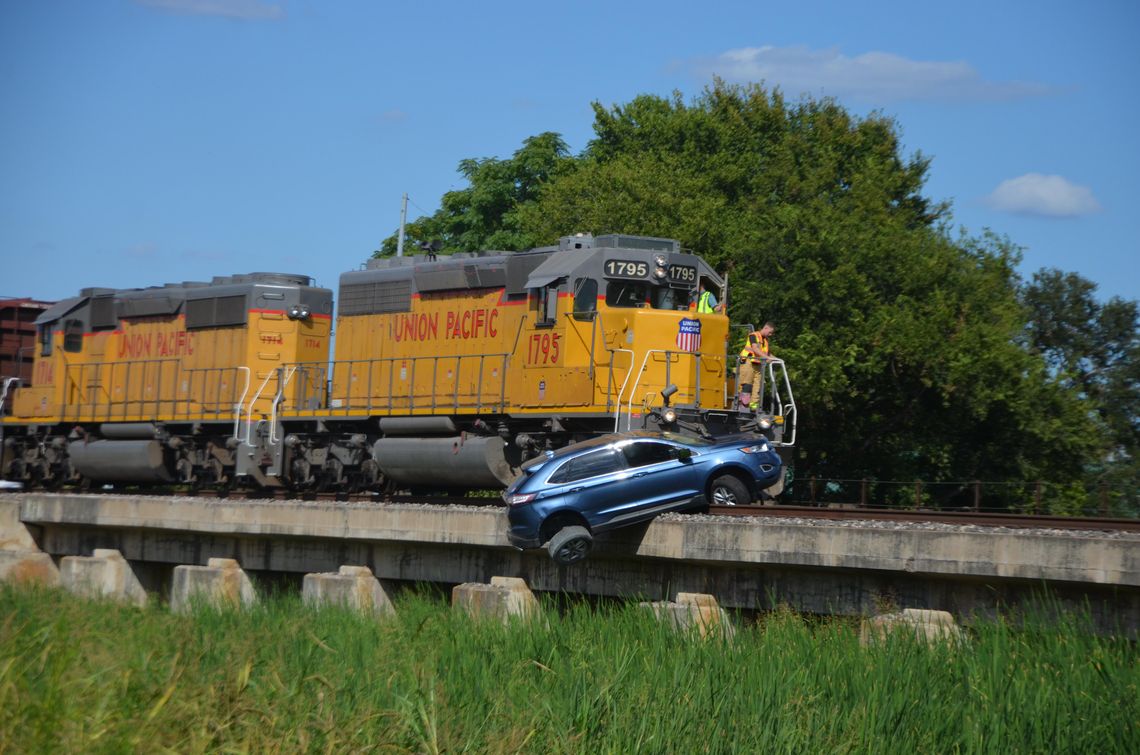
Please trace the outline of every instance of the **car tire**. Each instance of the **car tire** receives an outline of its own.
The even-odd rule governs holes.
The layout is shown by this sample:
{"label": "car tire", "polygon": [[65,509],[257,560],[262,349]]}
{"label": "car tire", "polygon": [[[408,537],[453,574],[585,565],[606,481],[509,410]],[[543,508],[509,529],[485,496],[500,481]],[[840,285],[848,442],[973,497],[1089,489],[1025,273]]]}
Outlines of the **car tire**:
{"label": "car tire", "polygon": [[727,474],[717,477],[710,486],[709,499],[711,505],[746,505],[752,503],[752,497],[746,485],[739,479],[732,475]]}
{"label": "car tire", "polygon": [[580,526],[568,526],[559,530],[549,542],[547,548],[552,560],[562,566],[572,565],[586,558],[592,548],[593,540],[592,536],[587,528]]}

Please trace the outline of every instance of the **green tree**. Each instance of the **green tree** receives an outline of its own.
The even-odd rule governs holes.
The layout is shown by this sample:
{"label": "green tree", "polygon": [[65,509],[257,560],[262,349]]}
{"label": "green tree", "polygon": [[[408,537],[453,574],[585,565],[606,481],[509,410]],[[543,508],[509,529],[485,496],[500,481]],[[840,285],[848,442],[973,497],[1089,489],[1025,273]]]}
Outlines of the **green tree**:
{"label": "green tree", "polygon": [[[559,134],[547,132],[526,139],[510,159],[467,159],[460,162],[459,171],[468,182],[467,188],[446,193],[442,198],[440,209],[432,215],[416,219],[405,227],[407,242],[413,246],[423,242],[440,241],[444,252],[487,249],[518,250],[533,247],[537,243],[535,237],[520,226],[516,213],[517,208],[535,200],[542,185],[553,177],[573,169],[574,161],[568,155],[568,147]],[[398,232],[384,240],[379,255],[387,255],[396,252]]]}
{"label": "green tree", "polygon": [[1057,381],[1079,393],[1089,412],[1093,414],[1102,444],[1101,457],[1092,466],[1096,479],[1111,489],[1118,508],[1135,510],[1140,504],[1136,489],[1140,474],[1140,315],[1136,302],[1115,297],[1102,304],[1095,299],[1096,285],[1076,274],[1053,269],[1037,271],[1022,291],[1022,299],[1029,313],[1025,339],[1029,350],[1043,358]]}

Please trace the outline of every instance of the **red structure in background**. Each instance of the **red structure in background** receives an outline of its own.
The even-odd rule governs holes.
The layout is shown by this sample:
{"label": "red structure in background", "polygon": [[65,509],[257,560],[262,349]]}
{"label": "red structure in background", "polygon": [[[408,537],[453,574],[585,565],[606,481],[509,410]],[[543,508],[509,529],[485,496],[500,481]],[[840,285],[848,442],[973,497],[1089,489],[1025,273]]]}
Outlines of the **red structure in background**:
{"label": "red structure in background", "polygon": [[25,298],[15,299],[0,297],[0,379],[14,377],[20,378],[24,386],[30,384],[34,359],[34,350],[36,339],[36,329],[34,321],[54,303]]}

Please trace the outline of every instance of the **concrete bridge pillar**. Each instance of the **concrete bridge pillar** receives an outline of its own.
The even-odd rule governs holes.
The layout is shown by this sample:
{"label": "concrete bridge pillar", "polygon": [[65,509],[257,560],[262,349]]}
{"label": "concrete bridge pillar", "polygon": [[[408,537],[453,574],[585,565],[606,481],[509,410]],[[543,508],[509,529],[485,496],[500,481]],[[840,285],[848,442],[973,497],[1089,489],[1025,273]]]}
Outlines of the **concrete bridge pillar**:
{"label": "concrete bridge pillar", "polygon": [[182,613],[190,611],[195,601],[201,600],[219,607],[241,608],[253,605],[258,599],[251,581],[236,560],[227,558],[210,558],[207,566],[187,565],[176,566],[173,572],[170,600],[171,610]]}
{"label": "concrete bridge pillar", "polygon": [[638,605],[653,612],[659,620],[666,621],[677,630],[684,631],[695,630],[701,637],[718,636],[729,638],[735,636],[735,629],[730,620],[726,611],[720,607],[715,597],[709,594],[678,592],[675,601],[661,601],[642,603]]}
{"label": "concrete bridge pillar", "polygon": [[388,594],[380,582],[368,567],[341,565],[337,573],[312,573],[304,575],[302,596],[305,603],[315,605],[336,604],[343,605],[360,612],[379,616],[395,614],[395,609]]}
{"label": "concrete bridge pillar", "polygon": [[60,564],[60,578],[63,588],[80,596],[106,598],[143,607],[147,601],[147,594],[127,560],[116,549],[95,549],[92,557],[76,556],[63,557]]}
{"label": "concrete bridge pillar", "polygon": [[476,618],[496,618],[506,623],[513,616],[529,619],[539,616],[539,603],[524,579],[495,576],[490,584],[476,583],[466,583],[455,586],[452,592],[452,605],[463,610],[469,615]]}
{"label": "concrete bridge pillar", "polygon": [[42,551],[20,518],[20,510],[17,498],[0,500],[0,581],[18,584],[39,584],[51,586],[58,585],[60,580],[59,570],[50,555]]}

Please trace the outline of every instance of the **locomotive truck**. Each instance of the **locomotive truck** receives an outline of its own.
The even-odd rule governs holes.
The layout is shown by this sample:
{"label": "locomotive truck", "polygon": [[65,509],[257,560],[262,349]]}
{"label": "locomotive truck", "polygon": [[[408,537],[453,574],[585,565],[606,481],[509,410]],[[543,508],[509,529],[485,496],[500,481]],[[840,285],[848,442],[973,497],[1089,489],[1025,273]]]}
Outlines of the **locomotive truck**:
{"label": "locomotive truck", "polygon": [[698,283],[723,292],[725,282],[702,258],[683,251],[676,240],[633,236],[579,234],[531,251],[430,254],[370,260],[363,269],[341,274],[333,339],[333,294],[302,274],[254,273],[141,289],[89,288],[45,311],[37,320],[37,345],[31,385],[5,378],[0,392],[11,395],[11,414],[2,419],[2,477],[32,486],[131,484],[173,484],[225,488],[235,485],[300,491],[451,490],[505,487],[524,461],[548,450],[614,430],[651,428],[705,435],[754,430],[786,450],[795,443],[795,404],[782,360],[767,363],[761,412],[735,409],[729,320],[724,314],[695,312],[690,302]]}

